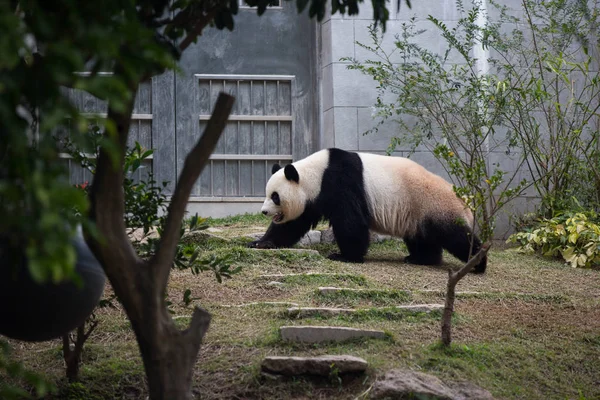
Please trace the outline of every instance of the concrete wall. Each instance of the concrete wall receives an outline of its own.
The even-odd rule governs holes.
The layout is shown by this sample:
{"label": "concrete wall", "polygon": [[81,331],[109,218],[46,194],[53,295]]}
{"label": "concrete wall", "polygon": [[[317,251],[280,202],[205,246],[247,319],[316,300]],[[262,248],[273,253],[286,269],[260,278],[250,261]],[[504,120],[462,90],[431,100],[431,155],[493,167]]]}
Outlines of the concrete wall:
{"label": "concrete wall", "polygon": [[[356,16],[329,15],[321,25],[321,44],[320,48],[322,83],[322,126],[321,147],[337,147],[349,150],[384,154],[392,137],[398,135],[399,126],[391,122],[382,125],[377,133],[363,134],[377,123],[372,114],[377,95],[376,82],[370,77],[358,71],[347,69],[348,63],[340,58],[349,57],[362,61],[373,58],[373,54],[356,44],[357,41],[367,45],[373,44],[367,29],[372,22],[372,6],[367,0],[360,8],[360,14]],[[383,47],[388,50],[393,48],[394,36],[401,32],[401,25],[416,17],[416,28],[427,30],[418,37],[419,44],[442,55],[446,50],[446,43],[432,23],[426,20],[429,14],[442,21],[451,29],[461,16],[454,0],[426,0],[412,1],[412,9],[408,8],[403,0],[398,11],[395,0],[387,4],[391,7],[390,15],[383,41]],[[533,195],[533,190],[529,190],[523,197],[516,200],[499,215],[496,234],[499,238],[506,237],[511,232],[510,215],[533,210],[536,206],[538,200]],[[447,173],[431,152],[421,149],[409,157],[432,171],[448,179]],[[515,162],[503,152],[491,153],[490,162],[500,162],[502,168],[513,171]],[[520,10],[520,0],[504,0],[499,3]],[[407,156],[409,148],[399,148],[393,155]],[[449,61],[460,64],[461,60],[457,54],[451,54]],[[496,11],[490,11],[490,19],[497,16]],[[469,8],[469,2],[465,2],[465,8]]]}

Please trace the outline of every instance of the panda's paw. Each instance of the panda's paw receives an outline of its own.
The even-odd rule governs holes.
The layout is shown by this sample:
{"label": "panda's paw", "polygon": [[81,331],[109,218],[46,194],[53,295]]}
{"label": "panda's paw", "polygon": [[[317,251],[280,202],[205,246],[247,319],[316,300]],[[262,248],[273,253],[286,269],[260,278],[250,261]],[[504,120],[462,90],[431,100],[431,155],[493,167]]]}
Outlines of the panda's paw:
{"label": "panda's paw", "polygon": [[256,241],[251,242],[247,245],[249,248],[264,249],[274,249],[277,247],[270,241],[266,241],[258,240]]}
{"label": "panda's paw", "polygon": [[342,254],[338,253],[333,253],[328,256],[330,260],[343,262],[352,263],[363,263],[364,261],[363,259],[359,259],[355,260],[346,258]]}

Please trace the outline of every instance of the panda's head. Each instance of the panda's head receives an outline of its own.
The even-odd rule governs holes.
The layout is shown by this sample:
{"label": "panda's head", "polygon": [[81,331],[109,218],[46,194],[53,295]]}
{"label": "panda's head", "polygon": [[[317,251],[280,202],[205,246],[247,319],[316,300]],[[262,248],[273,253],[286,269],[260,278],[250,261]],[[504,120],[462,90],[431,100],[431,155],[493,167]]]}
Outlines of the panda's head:
{"label": "panda's head", "polygon": [[294,165],[289,164],[282,168],[276,163],[272,169],[272,175],[266,186],[266,198],[260,211],[265,215],[272,217],[273,222],[277,224],[288,222],[297,219],[304,211],[307,198],[300,181],[300,177],[298,172]]}

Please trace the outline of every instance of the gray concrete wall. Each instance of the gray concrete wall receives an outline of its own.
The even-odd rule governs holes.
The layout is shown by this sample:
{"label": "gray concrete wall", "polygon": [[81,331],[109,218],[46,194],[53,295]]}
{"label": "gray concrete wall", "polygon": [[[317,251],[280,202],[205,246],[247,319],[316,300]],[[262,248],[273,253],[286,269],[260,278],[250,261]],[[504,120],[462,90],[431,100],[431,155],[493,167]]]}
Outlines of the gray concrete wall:
{"label": "gray concrete wall", "polygon": [[[356,44],[357,41],[368,45],[373,44],[367,27],[372,23],[372,6],[368,1],[361,4],[359,16],[329,15],[321,25],[321,45],[322,103],[322,126],[321,147],[337,147],[349,150],[384,154],[392,137],[398,135],[399,126],[391,121],[381,125],[377,133],[363,134],[377,123],[372,114],[377,95],[376,82],[359,71],[347,69],[349,62],[341,61],[342,57],[351,57],[361,61],[374,58],[372,54]],[[393,48],[394,36],[401,32],[401,25],[416,16],[416,28],[426,30],[419,38],[419,44],[442,55],[446,50],[446,43],[432,23],[426,20],[431,15],[442,21],[451,29],[461,16],[454,0],[421,0],[412,2],[412,9],[408,9],[403,0],[398,11],[395,0],[389,4],[391,8],[383,43],[385,49]],[[529,190],[525,194],[503,210],[498,217],[496,235],[500,238],[507,237],[511,230],[511,215],[534,210],[538,200],[533,194],[533,190]],[[409,157],[431,171],[449,179],[448,174],[430,151],[422,148]],[[490,162],[498,162],[508,170],[514,170],[514,161],[503,152],[491,153]],[[520,9],[520,0],[502,0],[501,4]],[[398,147],[395,156],[408,156],[408,148]],[[461,63],[461,58],[451,54],[450,62]],[[489,18],[495,18],[498,14],[491,10]],[[465,8],[470,7],[465,1]]]}

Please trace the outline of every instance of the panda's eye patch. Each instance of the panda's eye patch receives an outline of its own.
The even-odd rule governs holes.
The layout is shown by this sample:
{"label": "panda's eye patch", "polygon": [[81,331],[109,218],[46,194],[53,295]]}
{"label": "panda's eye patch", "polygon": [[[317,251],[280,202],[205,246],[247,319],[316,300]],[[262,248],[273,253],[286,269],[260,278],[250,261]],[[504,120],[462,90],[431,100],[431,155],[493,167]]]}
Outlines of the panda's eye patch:
{"label": "panda's eye patch", "polygon": [[273,192],[271,196],[271,200],[278,206],[280,205],[280,200],[279,196],[277,192]]}

